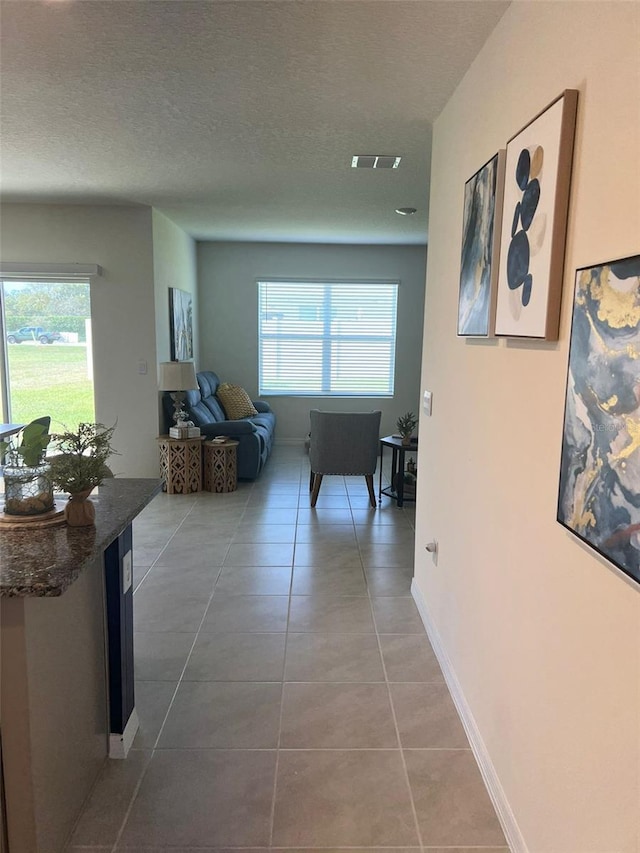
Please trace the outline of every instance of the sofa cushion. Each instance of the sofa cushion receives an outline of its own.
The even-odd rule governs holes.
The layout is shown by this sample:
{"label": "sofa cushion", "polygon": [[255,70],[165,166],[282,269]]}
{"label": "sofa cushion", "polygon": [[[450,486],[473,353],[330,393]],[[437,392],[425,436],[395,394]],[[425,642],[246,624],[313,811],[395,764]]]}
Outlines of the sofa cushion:
{"label": "sofa cushion", "polygon": [[261,426],[271,432],[275,430],[275,416],[271,413],[263,413],[252,417],[251,422],[257,426]]}
{"label": "sofa cushion", "polygon": [[200,400],[199,402],[189,405],[187,410],[190,420],[197,426],[201,428],[213,423],[217,423],[217,419],[213,418],[210,409],[206,406],[204,401]]}
{"label": "sofa cushion", "polygon": [[247,417],[250,417],[258,414],[248,394],[242,387],[223,382],[218,388],[217,393],[217,397],[224,409],[228,420],[236,420]]}
{"label": "sofa cushion", "polygon": [[203,405],[207,407],[213,417],[214,420],[219,421],[227,420],[226,415],[219,402],[215,397],[207,397],[202,400]]}
{"label": "sofa cushion", "polygon": [[204,371],[197,374],[197,379],[202,398],[205,399],[209,397],[213,397],[216,393],[219,385],[220,384],[218,375],[211,371]]}

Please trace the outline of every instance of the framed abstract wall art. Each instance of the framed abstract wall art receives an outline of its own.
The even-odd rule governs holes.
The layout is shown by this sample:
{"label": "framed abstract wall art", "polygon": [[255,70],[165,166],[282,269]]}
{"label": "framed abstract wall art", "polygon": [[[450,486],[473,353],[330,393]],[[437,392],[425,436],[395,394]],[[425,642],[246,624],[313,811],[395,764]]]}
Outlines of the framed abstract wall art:
{"label": "framed abstract wall art", "polygon": [[566,230],[578,91],[566,89],[563,94],[513,137],[507,144],[495,331],[495,335],[557,340],[562,288]]}
{"label": "framed abstract wall art", "polygon": [[479,169],[465,184],[461,263],[458,311],[458,335],[488,337],[494,334],[495,297],[499,257],[499,242],[504,180],[505,152],[500,150],[496,155]]}
{"label": "framed abstract wall art", "polygon": [[564,421],[557,520],[640,584],[640,254],[632,257],[578,270],[576,278]]}
{"label": "framed abstract wall art", "polygon": [[193,358],[193,336],[192,297],[190,293],[176,288],[169,288],[169,311],[170,323],[171,361],[181,361]]}

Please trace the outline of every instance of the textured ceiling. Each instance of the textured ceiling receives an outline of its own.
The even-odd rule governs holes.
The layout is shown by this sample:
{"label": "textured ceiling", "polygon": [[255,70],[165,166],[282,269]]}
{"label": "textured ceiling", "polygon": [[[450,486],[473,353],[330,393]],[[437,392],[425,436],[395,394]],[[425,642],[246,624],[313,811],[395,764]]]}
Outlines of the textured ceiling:
{"label": "textured ceiling", "polygon": [[[211,0],[1,0],[0,5],[0,189],[4,201],[153,205],[198,239],[379,243],[426,243],[432,124],[508,5],[500,0],[299,0],[217,2]],[[395,154],[403,156],[398,170],[351,170],[352,154]],[[395,207],[417,207],[414,217],[397,216]]]}

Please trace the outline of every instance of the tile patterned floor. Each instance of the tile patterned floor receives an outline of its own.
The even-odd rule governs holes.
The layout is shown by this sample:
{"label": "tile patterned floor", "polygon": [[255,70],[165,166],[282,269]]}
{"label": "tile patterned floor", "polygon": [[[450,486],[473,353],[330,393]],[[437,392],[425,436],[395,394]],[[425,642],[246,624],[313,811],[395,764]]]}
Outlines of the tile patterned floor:
{"label": "tile patterned floor", "polygon": [[400,853],[509,853],[506,843],[410,593],[413,559],[414,505],[399,509],[385,497],[379,510],[369,508],[364,478],[325,477],[316,510],[309,509],[308,462],[301,447],[278,446],[261,478],[228,495],[158,496],[134,524],[137,707],[142,725],[128,760],[107,762],[72,836],[68,852],[191,853],[242,848],[248,852],[313,850]]}

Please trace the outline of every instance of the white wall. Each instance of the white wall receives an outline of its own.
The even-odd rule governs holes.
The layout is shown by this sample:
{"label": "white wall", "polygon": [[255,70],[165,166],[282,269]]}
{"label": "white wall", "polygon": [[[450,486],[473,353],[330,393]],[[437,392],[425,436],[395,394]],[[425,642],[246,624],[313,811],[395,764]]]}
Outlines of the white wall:
{"label": "white wall", "polygon": [[[116,207],[8,204],[1,208],[2,259],[7,262],[68,263],[99,263],[104,273],[91,284],[94,378],[97,420],[106,424],[118,423],[113,442],[120,455],[111,460],[114,471],[121,476],[158,476],[158,457],[156,441],[158,426],[152,227],[151,209],[139,207]],[[137,373],[140,360],[147,362],[147,375]]]}
{"label": "white wall", "polygon": [[170,360],[169,287],[177,288],[191,293],[194,319],[194,361],[198,364],[198,327],[197,323],[198,309],[196,247],[195,240],[160,212],[152,210],[153,255],[155,294],[156,340],[158,363]]}
{"label": "white wall", "polygon": [[344,411],[359,409],[379,408],[383,411],[382,434],[395,431],[395,418],[408,410],[418,411],[418,405],[426,249],[422,247],[376,246],[336,246],[330,245],[198,242],[198,269],[200,301],[200,369],[214,370],[224,380],[242,385],[255,398],[258,386],[258,329],[257,282],[260,278],[315,279],[399,279],[395,397],[391,399],[373,398],[359,399],[303,397],[267,397],[278,417],[277,440],[303,439],[309,431],[309,409],[318,407]]}
{"label": "white wall", "polygon": [[[198,345],[199,341],[196,244],[195,240],[160,212],[153,209],[152,219],[156,337],[157,359],[158,363],[171,360],[169,305],[169,288],[174,287],[188,292],[192,294],[194,362],[198,368]],[[162,393],[158,392],[158,416],[159,432],[164,432],[166,428],[162,405]],[[154,364],[154,371],[158,370]]]}
{"label": "white wall", "polygon": [[[640,252],[640,6],[636,3],[516,2],[507,11],[435,125],[422,384],[434,391],[434,415],[421,421],[419,482],[415,587],[459,683],[528,850],[532,853],[638,853],[640,846],[640,588],[579,543],[555,521],[574,270],[578,267]],[[456,338],[457,299],[464,182],[513,134],[565,88],[580,89],[560,337],[558,344],[515,342],[472,343]],[[433,537],[440,543],[439,564],[435,567],[422,546]]]}

